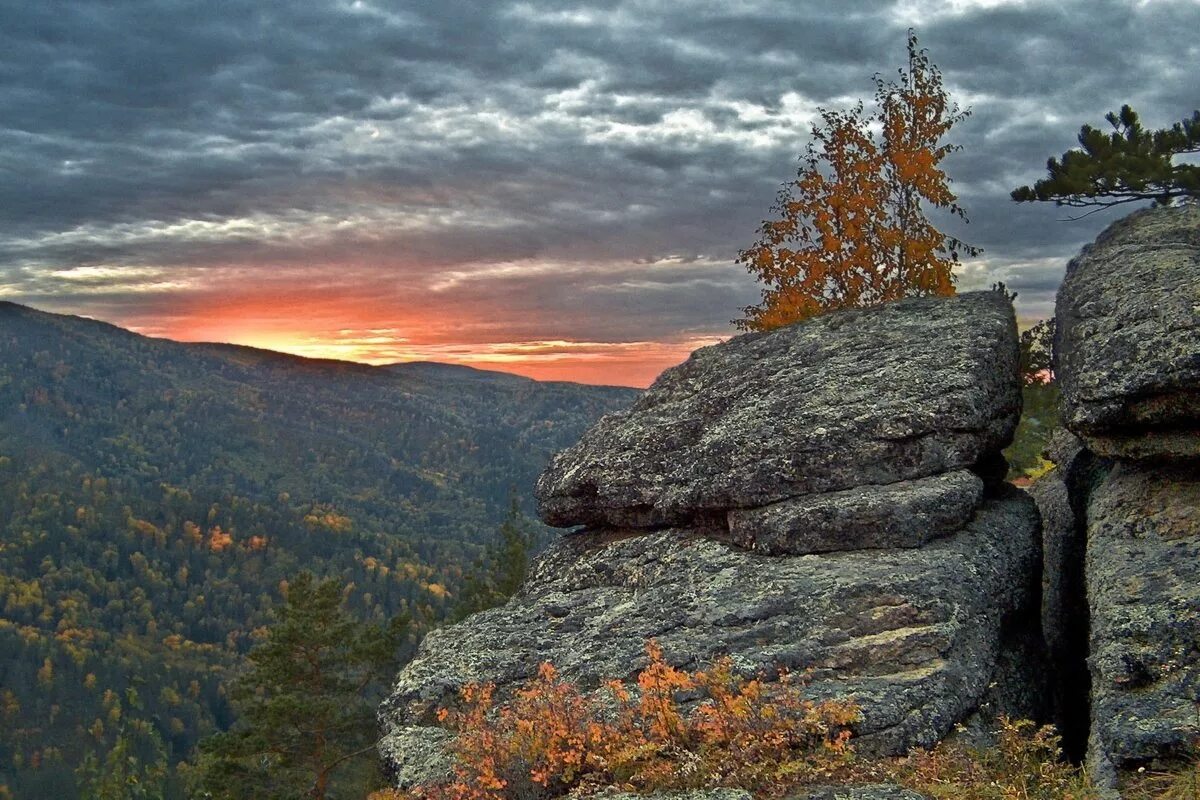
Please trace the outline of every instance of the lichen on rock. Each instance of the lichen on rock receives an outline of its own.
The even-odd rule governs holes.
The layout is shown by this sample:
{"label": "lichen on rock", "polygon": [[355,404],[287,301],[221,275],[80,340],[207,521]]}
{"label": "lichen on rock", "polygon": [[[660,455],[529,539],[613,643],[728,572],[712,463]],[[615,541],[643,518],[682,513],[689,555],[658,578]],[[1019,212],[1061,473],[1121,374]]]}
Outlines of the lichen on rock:
{"label": "lichen on rock", "polygon": [[1175,207],[1142,210],[1116,222],[1071,261],[1058,295],[1056,354],[1058,378],[1062,387],[1064,422],[1098,455],[1127,458],[1200,457],[1200,205],[1185,204]]}

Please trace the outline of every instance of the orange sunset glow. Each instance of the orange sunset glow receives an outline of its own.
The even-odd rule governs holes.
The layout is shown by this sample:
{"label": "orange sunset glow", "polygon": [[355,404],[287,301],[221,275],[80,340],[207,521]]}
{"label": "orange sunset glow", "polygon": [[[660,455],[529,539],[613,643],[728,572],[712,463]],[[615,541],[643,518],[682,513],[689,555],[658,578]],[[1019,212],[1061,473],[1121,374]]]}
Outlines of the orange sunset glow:
{"label": "orange sunset glow", "polygon": [[455,318],[429,310],[398,308],[391,302],[349,297],[318,299],[296,292],[268,297],[249,297],[191,303],[178,303],[170,312],[147,319],[112,320],[141,334],[185,342],[212,342],[242,345],[312,358],[341,360],[376,365],[416,361],[434,361],[502,371],[537,379],[641,387],[648,386],[662,371],[685,360],[694,349],[722,341],[723,336],[691,336],[674,341],[592,341],[534,338],[502,338],[494,335],[501,332],[536,333],[533,329],[496,331],[496,327],[510,328],[512,324],[479,317]]}

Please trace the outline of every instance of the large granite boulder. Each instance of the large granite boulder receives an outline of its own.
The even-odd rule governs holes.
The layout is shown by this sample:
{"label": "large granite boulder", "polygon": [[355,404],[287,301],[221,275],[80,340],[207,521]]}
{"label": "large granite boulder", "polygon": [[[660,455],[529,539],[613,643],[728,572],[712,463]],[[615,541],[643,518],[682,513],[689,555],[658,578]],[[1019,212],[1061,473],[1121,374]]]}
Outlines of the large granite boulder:
{"label": "large granite boulder", "polygon": [[[1052,662],[1062,650],[1061,626],[1086,590],[1090,679],[1090,760],[1097,783],[1111,789],[1125,770],[1182,758],[1200,733],[1196,710],[1200,694],[1200,431],[1200,205],[1141,210],[1113,224],[1070,263],[1057,300],[1056,373],[1063,392],[1063,421],[1087,448],[1057,454],[1057,477],[1035,491],[1046,523],[1046,561],[1055,579],[1048,585],[1046,626]],[[1086,542],[1086,581],[1075,574],[1082,531]]]}
{"label": "large granite boulder", "polygon": [[999,292],[978,292],[947,298],[912,299],[870,309],[836,313],[767,333],[746,335],[695,352],[685,363],[665,372],[629,410],[605,417],[574,446],[556,456],[537,484],[542,519],[555,526],[596,525],[643,528],[722,522],[728,510],[761,507],[800,496],[909,481],[972,467],[1010,442],[1020,412],[1015,319],[1010,302]]}
{"label": "large granite boulder", "polygon": [[1178,207],[1150,209],[1133,214],[1115,223],[1070,263],[1058,295],[1056,355],[1058,379],[1063,391],[1063,420],[1096,454],[1129,458],[1200,456],[1200,204],[1185,204]]}
{"label": "large granite boulder", "polygon": [[937,742],[958,724],[974,725],[988,714],[1037,715],[1045,669],[1037,621],[1041,559],[1039,518],[1032,499],[996,479],[1000,450],[1009,442],[1020,410],[1015,323],[1011,304],[997,292],[909,301],[874,309],[845,312],[700,350],[683,365],[665,373],[630,411],[607,417],[549,465],[538,486],[542,514],[549,524],[592,526],[561,538],[537,561],[521,591],[505,605],[429,634],[381,709],[384,757],[398,784],[418,783],[446,774],[436,710],[454,703],[463,684],[491,681],[502,699],[533,676],[543,660],[588,691],[611,679],[631,681],[646,663],[645,643],[656,639],[670,663],[693,670],[727,654],[742,673],[776,679],[780,668],[809,671],[812,697],[851,697],[864,711],[856,732],[859,750],[887,754]]}
{"label": "large granite boulder", "polygon": [[608,531],[567,535],[538,560],[522,592],[507,604],[427,635],[416,658],[401,672],[380,714],[387,733],[382,753],[411,779],[414,763],[434,775],[445,766],[429,756],[444,735],[435,725],[436,708],[452,704],[461,685],[493,681],[502,695],[534,676],[540,662],[551,661],[565,678],[590,689],[611,678],[631,680],[645,663],[644,644],[654,638],[674,665],[693,669],[727,653],[748,676],[782,667],[812,670],[808,689],[815,697],[846,696],[860,703],[865,717],[858,729],[858,747],[869,752],[898,752],[915,745],[932,745],[979,708],[1000,676],[1005,643],[1038,605],[1039,521],[1032,500],[1015,489],[989,498],[961,531],[914,549],[866,550],[807,556],[772,557],[751,552],[688,528],[637,534]]}
{"label": "large granite boulder", "polygon": [[1200,468],[1196,464],[1148,465],[1126,462],[1117,465],[1103,482],[1091,492],[1087,510],[1087,571],[1091,617],[1092,721],[1091,752],[1098,775],[1186,758],[1200,736]]}

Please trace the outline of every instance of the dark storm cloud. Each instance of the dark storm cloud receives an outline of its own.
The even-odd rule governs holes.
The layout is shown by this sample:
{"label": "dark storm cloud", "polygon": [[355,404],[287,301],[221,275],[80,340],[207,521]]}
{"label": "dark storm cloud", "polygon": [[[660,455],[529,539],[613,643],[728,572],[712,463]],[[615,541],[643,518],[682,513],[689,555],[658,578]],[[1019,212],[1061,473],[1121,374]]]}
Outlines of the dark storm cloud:
{"label": "dark storm cloud", "polygon": [[960,234],[986,251],[963,275],[967,288],[1002,280],[1020,293],[1023,313],[1046,314],[1065,259],[1113,217],[1110,213],[1067,224],[1055,208],[1012,205],[1007,190],[1036,178],[1046,157],[1070,147],[1080,123],[1101,124],[1103,113],[1131,101],[1151,126],[1165,125],[1196,108],[1199,7],[1195,2],[856,2],[611,0],[607,2],[236,2],[140,0],[118,3],[0,2],[0,297],[126,319],[185,295],[219,296],[278,281],[307,281],[426,305],[444,302],[483,315],[491,297],[495,327],[513,337],[606,340],[719,334],[757,291],[731,259],[752,237],[780,182],[791,176],[814,109],[872,95],[871,74],[890,73],[902,62],[904,29],[915,25],[954,94],[975,113],[955,131],[962,148],[949,165],[972,221]]}

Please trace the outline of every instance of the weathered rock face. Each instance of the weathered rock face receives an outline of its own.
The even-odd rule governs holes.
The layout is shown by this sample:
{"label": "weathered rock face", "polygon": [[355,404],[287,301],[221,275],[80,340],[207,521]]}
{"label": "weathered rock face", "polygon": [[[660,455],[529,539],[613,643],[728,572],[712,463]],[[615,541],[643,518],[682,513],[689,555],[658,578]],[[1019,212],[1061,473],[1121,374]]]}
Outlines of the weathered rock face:
{"label": "weathered rock face", "polygon": [[1159,759],[1184,758],[1200,735],[1200,535],[1200,468],[1193,464],[1147,466],[1121,462],[1091,495],[1088,507],[1088,545],[1087,568],[1092,625],[1091,646],[1093,715],[1092,750],[1097,759],[1106,759],[1117,769],[1135,767]]}
{"label": "weathered rock face", "polygon": [[1064,421],[1097,454],[1130,458],[1200,456],[1200,289],[1200,205],[1189,204],[1176,208],[1149,209],[1116,222],[1069,264],[1057,301],[1057,375],[1062,387]]}
{"label": "weathered rock face", "polygon": [[891,548],[918,547],[930,540],[960,530],[973,516],[983,498],[984,481],[967,469],[950,473],[880,486],[870,485],[834,492],[804,496],[753,509],[735,509],[727,513],[731,541],[745,548],[772,554],[804,554],[845,550],[849,541],[857,548]]}
{"label": "weathered rock face", "polygon": [[1079,546],[1086,534],[1086,586],[1091,718],[1089,756],[1095,779],[1113,788],[1121,771],[1181,756],[1200,733],[1197,715],[1200,680],[1200,207],[1193,205],[1140,211],[1114,224],[1071,263],[1058,296],[1056,366],[1064,400],[1064,421],[1088,448],[1058,453],[1056,476],[1035,491],[1046,523],[1047,561],[1055,580],[1048,585],[1046,627],[1052,660],[1064,650],[1063,624],[1081,592],[1073,586]]}
{"label": "weathered rock face", "polygon": [[577,445],[557,455],[537,484],[541,517],[556,526],[591,525],[644,528],[691,524],[732,509],[756,508],[797,496],[907,481],[967,468],[1010,441],[1020,412],[1015,321],[1010,303],[997,292],[979,292],[948,299],[913,299],[869,310],[841,312],[769,333],[740,336],[724,344],[696,351],[687,362],[664,373],[629,411],[610,415],[588,431]]}
{"label": "weathered rock face", "polygon": [[877,309],[844,313],[701,350],[682,366],[667,372],[630,412],[608,417],[552,463],[538,485],[546,521],[592,528],[564,536],[538,560],[521,591],[509,603],[428,635],[380,712],[387,735],[381,749],[400,783],[418,782],[445,770],[434,714],[468,682],[494,682],[501,697],[535,675],[539,662],[551,661],[564,677],[589,690],[612,678],[631,680],[646,663],[645,643],[657,639],[668,661],[691,670],[727,654],[744,674],[774,676],[780,667],[812,671],[807,689],[814,697],[849,696],[864,710],[857,746],[868,752],[894,752],[935,742],[982,710],[1027,716],[1041,705],[1040,633],[1037,626],[1040,522],[1032,499],[992,479],[1000,448],[1008,443],[1020,409],[1012,306],[998,293],[981,293],[948,299],[907,301]]}
{"label": "weathered rock face", "polygon": [[452,703],[459,686],[488,680],[508,689],[534,676],[539,663],[550,660],[565,678],[589,689],[610,678],[632,679],[645,663],[644,642],[655,638],[675,665],[695,668],[726,653],[749,675],[779,666],[813,670],[811,689],[817,696],[850,695],[862,704],[866,718],[860,728],[860,746],[888,752],[937,741],[976,708],[993,679],[1006,626],[1015,610],[1036,604],[1038,518],[1031,500],[1015,492],[988,501],[963,532],[919,548],[782,558],[764,557],[690,531],[676,529],[638,535],[572,534],[557,542],[537,563],[522,593],[504,607],[475,615],[459,625],[429,633],[416,659],[400,674],[384,717],[399,732],[389,748],[398,754],[424,747],[424,731],[407,726],[432,724],[437,706]]}

